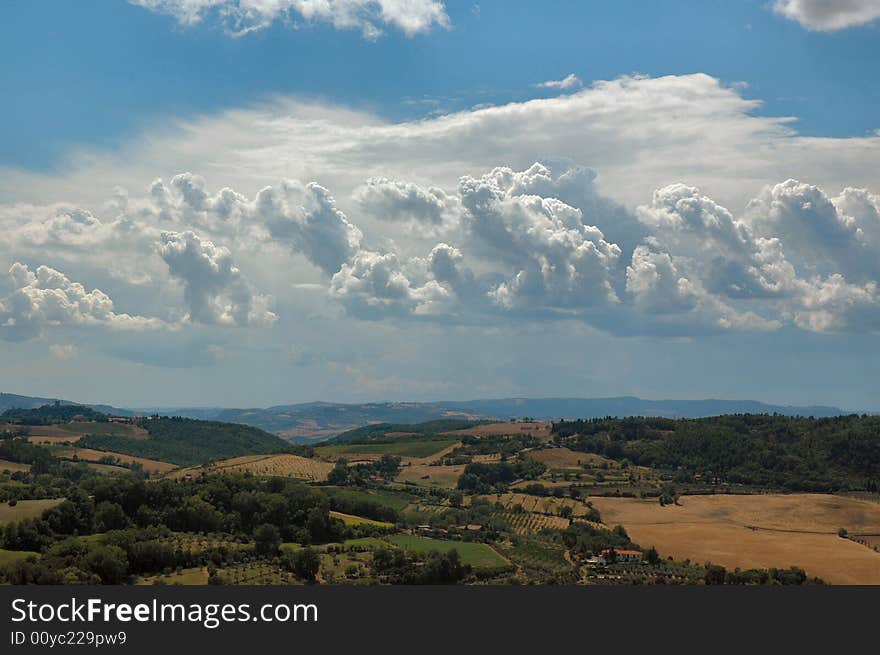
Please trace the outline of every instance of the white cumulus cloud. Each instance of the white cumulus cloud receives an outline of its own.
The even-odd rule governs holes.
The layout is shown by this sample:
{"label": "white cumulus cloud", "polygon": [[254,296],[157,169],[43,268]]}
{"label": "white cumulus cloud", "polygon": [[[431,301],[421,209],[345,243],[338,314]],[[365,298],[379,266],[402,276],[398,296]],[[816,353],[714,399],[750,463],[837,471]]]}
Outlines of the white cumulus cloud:
{"label": "white cumulus cloud", "polygon": [[880,0],[775,0],[773,8],[777,13],[789,19],[796,21],[809,30],[814,31],[835,31],[852,27],[869,24],[880,18]]}
{"label": "white cumulus cloud", "polygon": [[111,298],[99,289],[87,291],[83,284],[71,280],[61,272],[44,265],[39,266],[34,272],[25,264],[17,262],[8,270],[14,286],[12,293],[0,300],[0,338],[12,341],[22,340],[38,336],[45,328],[65,326],[98,326],[121,330],[141,330],[161,328],[164,324],[158,319],[116,312]]}
{"label": "white cumulus cloud", "polygon": [[582,87],[583,83],[581,79],[573,73],[572,73],[559,80],[550,80],[539,83],[534,86],[538,88],[564,90],[578,89]]}
{"label": "white cumulus cloud", "polygon": [[168,266],[172,276],[180,280],[184,286],[184,296],[190,320],[210,324],[243,326],[271,324],[277,317],[268,309],[269,301],[265,296],[255,294],[234,263],[229,250],[208,240],[204,240],[191,231],[181,232],[162,232],[159,253]]}

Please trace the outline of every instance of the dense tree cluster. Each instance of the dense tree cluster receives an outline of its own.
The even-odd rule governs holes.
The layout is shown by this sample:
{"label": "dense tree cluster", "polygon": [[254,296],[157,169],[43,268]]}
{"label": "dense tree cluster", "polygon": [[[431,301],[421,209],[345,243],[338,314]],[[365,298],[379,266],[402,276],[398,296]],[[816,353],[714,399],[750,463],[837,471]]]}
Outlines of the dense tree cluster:
{"label": "dense tree cluster", "polygon": [[[222,475],[182,482],[168,481],[145,482],[134,477],[95,477],[83,481],[61,504],[45,511],[41,517],[9,524],[0,531],[0,547],[10,550],[42,552],[40,560],[16,562],[0,570],[8,581],[52,583],[94,582],[117,583],[132,575],[160,572],[169,567],[203,565],[209,561],[219,564],[248,549],[259,557],[275,556],[282,541],[319,544],[372,534],[376,529],[368,525],[348,526],[330,515],[331,498],[317,488],[281,478],[262,480],[249,476]],[[160,535],[171,533],[223,533],[231,542],[253,544],[244,550],[219,547],[196,556],[176,551],[158,540]],[[100,533],[100,539],[82,539],[86,536]]]}
{"label": "dense tree cluster", "polygon": [[596,453],[615,459],[626,459],[633,463],[676,472],[681,481],[692,481],[697,474],[704,479],[799,491],[876,490],[880,473],[880,417],[854,415],[819,419],[776,415],[728,415],[701,419],[634,418],[618,419],[609,418],[561,422],[553,425],[553,432],[556,442],[574,450]]}
{"label": "dense tree cluster", "polygon": [[456,448],[443,460],[444,464],[454,464],[469,463],[474,455],[482,455],[499,454],[503,462],[526,449],[537,447],[541,444],[540,440],[529,434],[506,436],[473,436],[467,435],[462,437],[460,446]]}
{"label": "dense tree cluster", "polygon": [[14,422],[24,425],[46,425],[69,422],[75,419],[87,421],[102,422],[107,422],[109,417],[105,414],[97,411],[87,406],[57,402],[30,409],[13,408],[5,411],[0,417],[7,421]]}
{"label": "dense tree cluster", "polygon": [[342,486],[348,485],[365,486],[375,478],[387,480],[393,480],[401,471],[401,457],[385,454],[378,460],[351,465],[343,458],[337,460],[335,468],[329,473],[327,483]]}
{"label": "dense tree cluster", "polygon": [[379,548],[373,552],[372,570],[381,582],[388,584],[454,584],[469,576],[472,570],[470,565],[463,564],[457,550],[453,549],[445,553],[434,551],[430,552],[424,557],[420,557],[408,551],[397,549]]}
{"label": "dense tree cluster", "polygon": [[503,462],[495,464],[481,463],[472,463],[467,465],[458,481],[458,489],[469,492],[478,493],[492,493],[506,490],[511,483],[520,480],[532,480],[537,478],[546,470],[546,466],[536,461],[528,459],[523,459],[513,463]]}

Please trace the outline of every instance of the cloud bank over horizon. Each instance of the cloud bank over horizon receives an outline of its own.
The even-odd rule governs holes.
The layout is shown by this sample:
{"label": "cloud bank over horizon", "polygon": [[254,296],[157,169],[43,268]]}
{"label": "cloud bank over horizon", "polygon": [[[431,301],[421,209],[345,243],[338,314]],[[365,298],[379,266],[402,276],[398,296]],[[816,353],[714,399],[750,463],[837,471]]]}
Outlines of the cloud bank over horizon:
{"label": "cloud bank over horizon", "polygon": [[[341,375],[370,397],[414,389],[433,396],[449,394],[448,376],[425,359],[435,343],[479,343],[503,333],[505,347],[550,331],[562,341],[615,343],[621,336],[653,343],[698,343],[725,335],[868,335],[880,331],[880,197],[873,173],[880,163],[880,137],[822,138],[798,136],[790,118],[757,115],[760,103],[706,74],[661,77],[626,77],[596,83],[573,93],[397,123],[339,106],[287,99],[158,127],[114,150],[75,153],[56,173],[6,169],[0,179],[0,260],[11,274],[0,282],[0,340],[41,347],[57,363],[94,355],[175,369],[251,359]],[[378,364],[391,353],[412,358],[412,371]],[[566,367],[563,351],[543,353],[551,366]],[[483,394],[506,393],[495,384]]]}

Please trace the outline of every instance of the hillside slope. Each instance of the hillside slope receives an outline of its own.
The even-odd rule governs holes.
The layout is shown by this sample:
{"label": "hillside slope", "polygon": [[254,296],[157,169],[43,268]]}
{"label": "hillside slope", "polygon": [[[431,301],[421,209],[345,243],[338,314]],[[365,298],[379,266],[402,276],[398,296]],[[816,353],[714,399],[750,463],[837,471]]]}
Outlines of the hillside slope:
{"label": "hillside slope", "polygon": [[288,452],[295,448],[277,436],[251,426],[213,421],[202,421],[177,417],[173,418],[162,417],[139,420],[138,425],[149,432],[149,439],[137,440],[112,435],[89,435],[82,438],[78,445],[85,448],[92,448],[170,462],[184,466],[203,464],[213,460],[239,456]]}

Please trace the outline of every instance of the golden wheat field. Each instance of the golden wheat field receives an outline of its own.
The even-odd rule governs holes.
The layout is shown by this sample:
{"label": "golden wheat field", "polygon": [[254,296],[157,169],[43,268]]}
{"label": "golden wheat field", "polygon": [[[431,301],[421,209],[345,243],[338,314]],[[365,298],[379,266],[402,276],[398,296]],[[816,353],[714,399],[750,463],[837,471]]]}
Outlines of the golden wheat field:
{"label": "golden wheat field", "polygon": [[26,472],[30,470],[30,465],[6,460],[0,459],[0,472],[6,471],[15,472]]}
{"label": "golden wheat field", "polygon": [[445,433],[454,436],[461,436],[465,435],[482,437],[522,435],[531,435],[543,440],[550,440],[551,423],[547,422],[500,422],[498,423],[484,424],[461,430],[457,430]]}
{"label": "golden wheat field", "polygon": [[633,540],[644,547],[655,546],[662,555],[699,562],[709,561],[731,568],[761,568],[798,566],[832,584],[880,584],[880,554],[865,546],[836,535],[841,526],[851,533],[880,532],[880,504],[847,497],[818,494],[769,494],[765,495],[722,495],[686,496],[680,499],[680,505],[661,507],[656,499],[591,498],[607,525],[623,524]]}
{"label": "golden wheat field", "polygon": [[316,482],[325,481],[334,464],[314,459],[310,459],[290,454],[277,454],[275,455],[254,455],[238,457],[220,461],[206,467],[183,469],[177,474],[184,473],[196,474],[207,471],[238,472],[249,472],[258,476],[273,476],[288,477]]}
{"label": "golden wheat field", "polygon": [[57,456],[64,458],[73,459],[75,456],[79,461],[88,462],[99,462],[101,459],[109,456],[123,463],[137,463],[141,464],[146,472],[151,474],[158,473],[165,473],[178,467],[176,464],[109,451],[102,451],[84,448],[70,448],[57,451]]}
{"label": "golden wheat field", "polygon": [[27,441],[32,444],[43,445],[74,444],[81,439],[83,435],[76,435],[72,434],[68,436],[52,436],[46,435],[36,436],[32,435],[27,437]]}
{"label": "golden wheat field", "polygon": [[545,448],[528,451],[527,456],[544,464],[550,469],[579,469],[584,466],[593,467],[605,465],[612,467],[618,466],[615,462],[600,455],[589,453],[575,452],[565,448]]}

